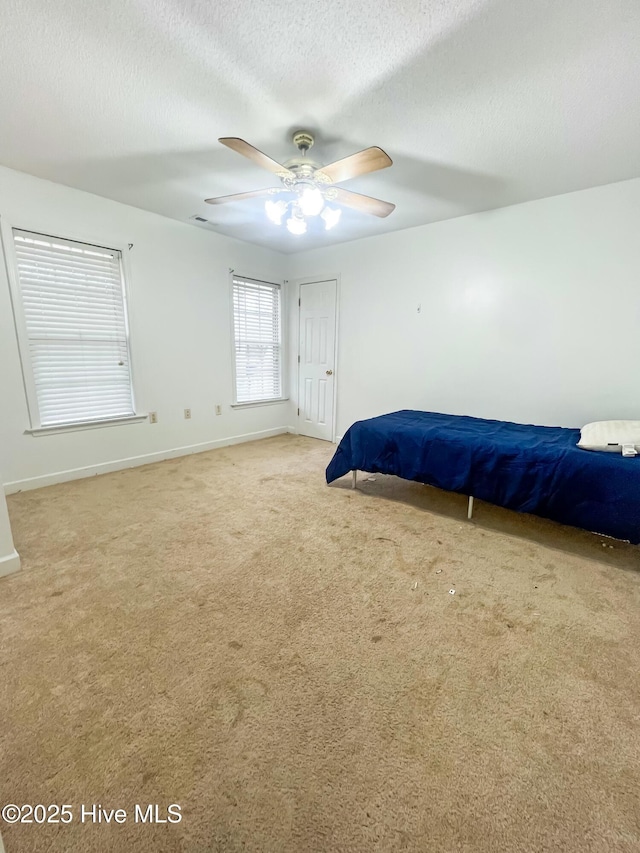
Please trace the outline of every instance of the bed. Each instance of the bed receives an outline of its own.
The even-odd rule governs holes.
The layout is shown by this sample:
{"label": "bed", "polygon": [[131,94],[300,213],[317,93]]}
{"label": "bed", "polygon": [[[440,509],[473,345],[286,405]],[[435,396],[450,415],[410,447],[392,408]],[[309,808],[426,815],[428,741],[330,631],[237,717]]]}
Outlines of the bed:
{"label": "bed", "polygon": [[576,429],[519,424],[502,421],[418,411],[406,410],[356,422],[346,432],[326,470],[327,484],[353,471],[354,487],[356,471],[389,474],[469,496],[469,518],[475,498],[520,512],[531,513],[563,523],[636,544],[640,544],[640,456],[629,458],[616,453],[593,452],[576,447],[581,432]]}

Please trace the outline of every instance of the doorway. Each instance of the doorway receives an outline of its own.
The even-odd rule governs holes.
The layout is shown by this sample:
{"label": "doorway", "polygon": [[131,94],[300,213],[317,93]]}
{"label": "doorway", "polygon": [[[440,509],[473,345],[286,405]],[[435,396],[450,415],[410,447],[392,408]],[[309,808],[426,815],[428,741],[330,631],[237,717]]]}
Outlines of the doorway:
{"label": "doorway", "polygon": [[329,441],[334,440],[334,417],[336,382],[335,367],[337,288],[337,281],[333,279],[300,284],[299,309],[298,396],[298,433],[304,435]]}

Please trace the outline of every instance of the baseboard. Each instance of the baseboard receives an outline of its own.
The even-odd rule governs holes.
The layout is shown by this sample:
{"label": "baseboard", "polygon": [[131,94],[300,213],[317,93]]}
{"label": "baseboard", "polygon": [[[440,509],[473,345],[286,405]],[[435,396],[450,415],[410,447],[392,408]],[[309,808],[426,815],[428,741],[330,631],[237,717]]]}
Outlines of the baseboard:
{"label": "baseboard", "polygon": [[288,433],[292,429],[285,426],[270,429],[167,450],[113,461],[90,466],[62,471],[21,480],[4,483],[5,494],[12,494],[17,492],[36,489],[60,483],[139,466],[232,445]]}
{"label": "baseboard", "polygon": [[[6,576],[18,571],[20,568],[20,558],[17,552],[14,549],[13,553],[7,556],[0,558],[0,577]],[[0,853],[2,849],[0,846]]]}

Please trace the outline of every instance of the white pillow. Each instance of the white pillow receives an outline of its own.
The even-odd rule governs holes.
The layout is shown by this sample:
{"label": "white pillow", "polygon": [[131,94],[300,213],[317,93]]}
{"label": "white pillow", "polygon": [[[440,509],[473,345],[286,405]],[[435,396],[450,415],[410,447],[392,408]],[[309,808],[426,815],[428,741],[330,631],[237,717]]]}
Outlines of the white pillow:
{"label": "white pillow", "polygon": [[580,439],[577,446],[583,449],[589,450],[622,453],[626,456],[633,456],[640,452],[640,421],[622,420],[589,423],[582,428]]}

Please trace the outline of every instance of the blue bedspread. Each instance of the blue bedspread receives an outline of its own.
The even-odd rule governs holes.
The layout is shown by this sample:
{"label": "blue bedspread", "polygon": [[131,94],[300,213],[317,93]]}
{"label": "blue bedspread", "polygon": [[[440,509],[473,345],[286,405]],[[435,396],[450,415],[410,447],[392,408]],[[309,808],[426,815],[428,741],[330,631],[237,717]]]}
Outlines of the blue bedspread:
{"label": "blue bedspread", "polygon": [[394,475],[467,495],[521,512],[533,513],[563,523],[640,544],[640,456],[629,458],[620,454],[586,451],[576,447],[580,432],[576,429],[527,425],[469,417],[405,410],[357,422],[344,435],[326,471],[328,484],[353,470]]}

